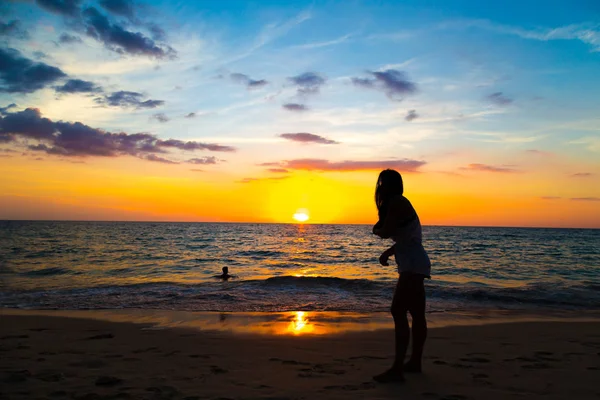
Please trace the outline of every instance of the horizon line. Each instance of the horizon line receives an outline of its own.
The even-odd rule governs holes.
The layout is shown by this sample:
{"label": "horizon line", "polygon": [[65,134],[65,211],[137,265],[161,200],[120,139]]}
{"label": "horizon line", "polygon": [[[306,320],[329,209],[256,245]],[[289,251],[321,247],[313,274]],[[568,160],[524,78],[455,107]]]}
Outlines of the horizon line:
{"label": "horizon line", "polygon": [[[133,220],[82,220],[40,219],[36,220],[22,219],[0,219],[0,223],[7,222],[87,222],[120,223],[177,223],[200,224],[259,224],[282,225],[368,225],[374,225],[370,223],[309,223],[287,222],[256,222],[216,221],[179,221],[175,220],[171,221]],[[519,226],[485,225],[449,225],[427,224],[422,224],[423,227],[443,227],[466,228],[504,228],[511,229],[561,229],[600,230],[600,227],[568,227],[546,226]]]}

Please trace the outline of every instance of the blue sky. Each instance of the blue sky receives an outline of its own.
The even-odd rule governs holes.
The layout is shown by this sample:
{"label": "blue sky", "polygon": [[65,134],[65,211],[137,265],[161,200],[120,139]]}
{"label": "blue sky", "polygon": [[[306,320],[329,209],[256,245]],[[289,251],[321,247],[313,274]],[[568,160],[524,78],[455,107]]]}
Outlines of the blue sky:
{"label": "blue sky", "polygon": [[[268,1],[199,1],[46,0],[40,1],[10,1],[1,5],[0,41],[12,63],[24,59],[59,69],[61,73],[32,83],[8,74],[0,75],[0,107],[15,103],[5,116],[33,107],[51,121],[79,122],[102,132],[147,133],[159,140],[173,139],[228,148],[197,146],[191,151],[182,144],[157,143],[161,150],[126,150],[114,148],[106,154],[131,156],[158,163],[183,163],[199,148],[206,162],[236,181],[264,176],[264,162],[294,170],[293,160],[309,159],[374,163],[393,160],[412,171],[461,175],[466,171],[530,173],[532,183],[559,175],[570,191],[561,195],[599,199],[600,164],[600,4],[596,1],[346,1],[342,2]],[[83,134],[71,148],[30,147],[27,156],[98,157]],[[6,146],[24,146],[15,137],[34,139],[32,132],[7,132]],[[89,85],[75,92],[62,84],[78,79],[73,85]],[[138,41],[132,48],[120,40],[135,35]],[[588,177],[568,183],[565,176]],[[135,92],[127,99],[124,92]]]}

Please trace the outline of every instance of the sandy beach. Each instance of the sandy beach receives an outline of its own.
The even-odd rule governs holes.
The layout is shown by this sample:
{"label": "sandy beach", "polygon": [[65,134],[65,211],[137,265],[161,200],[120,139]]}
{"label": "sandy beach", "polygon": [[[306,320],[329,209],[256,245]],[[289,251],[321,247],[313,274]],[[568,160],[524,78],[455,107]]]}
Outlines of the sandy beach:
{"label": "sandy beach", "polygon": [[378,398],[429,399],[504,399],[508,398],[545,399],[591,399],[600,396],[597,383],[600,366],[600,322],[523,322],[437,328],[430,329],[423,374],[407,376],[407,383],[383,385],[373,382],[371,376],[388,367],[392,358],[392,333],[389,329],[321,335],[283,335],[245,334],[181,328],[153,329],[147,324],[119,323],[92,319],[29,315],[3,312],[1,317],[0,352],[1,399],[317,399]]}

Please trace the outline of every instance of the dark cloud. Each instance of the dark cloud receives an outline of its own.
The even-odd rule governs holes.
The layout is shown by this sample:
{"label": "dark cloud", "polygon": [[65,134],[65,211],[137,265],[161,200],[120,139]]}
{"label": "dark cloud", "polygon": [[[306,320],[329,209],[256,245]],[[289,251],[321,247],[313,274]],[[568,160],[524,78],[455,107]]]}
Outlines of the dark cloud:
{"label": "dark cloud", "polygon": [[249,89],[259,88],[268,84],[268,81],[264,80],[265,79],[255,80],[252,79],[247,75],[239,73],[232,73],[231,75],[230,73],[230,78],[235,82],[243,84]]}
{"label": "dark cloud", "polygon": [[515,169],[508,166],[496,166],[484,164],[476,163],[472,163],[465,167],[461,167],[462,170],[476,171],[491,172],[505,173],[509,173],[520,172]]}
{"label": "dark cloud", "polygon": [[406,116],[405,115],[405,120],[409,122],[413,121],[413,120],[418,118],[419,116],[420,115],[416,113],[416,110],[409,110]]}
{"label": "dark cloud", "polygon": [[281,105],[283,108],[290,111],[294,111],[298,112],[307,111],[308,109],[308,107],[306,105],[297,103],[289,103]]}
{"label": "dark cloud", "polygon": [[166,39],[166,33],[161,27],[156,24],[152,23],[147,23],[147,28],[150,32],[153,40],[161,41],[165,41]]}
{"label": "dark cloud", "polygon": [[102,88],[98,87],[92,82],[79,79],[70,79],[63,85],[55,87],[56,92],[61,93],[96,93],[102,91]]}
{"label": "dark cloud", "polygon": [[185,142],[176,139],[162,140],[153,135],[146,133],[129,134],[125,133],[111,133],[76,122],[53,121],[47,118],[42,117],[40,111],[30,108],[23,111],[6,114],[0,118],[0,142],[16,142],[20,139],[35,140],[40,143],[29,145],[29,150],[55,155],[68,156],[99,156],[112,157],[122,155],[129,155],[147,159],[158,162],[158,158],[150,156],[159,153],[166,153],[168,149],[175,148],[185,150],[236,151],[231,147],[191,141]]}
{"label": "dark cloud", "polygon": [[185,118],[195,118],[197,116],[195,112],[191,112],[186,115],[185,114]]}
{"label": "dark cloud", "polygon": [[19,51],[11,48],[0,49],[0,82],[3,82],[0,86],[0,92],[19,93],[30,93],[43,88],[53,83],[58,80],[67,76],[64,72],[57,68],[41,62],[35,62],[27,58],[23,57]]}
{"label": "dark cloud", "polygon": [[80,43],[83,41],[82,40],[79,36],[71,35],[67,33],[62,33],[59,37],[58,41],[62,44],[67,44]]}
{"label": "dark cloud", "polygon": [[599,202],[600,200],[600,198],[598,197],[579,197],[577,198],[570,198],[570,200],[575,201],[584,201]]}
{"label": "dark cloud", "polygon": [[169,121],[170,119],[163,113],[156,113],[158,114],[154,114],[151,118],[161,123],[165,123]]}
{"label": "dark cloud", "polygon": [[53,13],[65,16],[72,17],[79,15],[80,11],[81,0],[36,0],[36,3],[41,7]]}
{"label": "dark cloud", "polygon": [[101,7],[112,14],[126,17],[133,20],[134,14],[134,5],[132,1],[128,0],[100,0],[99,3]]}
{"label": "dark cloud", "polygon": [[309,133],[285,133],[278,136],[293,141],[304,143],[309,143],[330,144],[338,144],[340,143],[333,140],[327,139],[321,136]]}
{"label": "dark cloud", "polygon": [[21,21],[16,19],[5,23],[0,21],[0,36],[13,37],[13,38],[25,40],[29,38],[28,32],[22,27]]}
{"label": "dark cloud", "polygon": [[357,86],[384,91],[383,92],[391,99],[400,100],[406,95],[413,94],[417,92],[417,87],[415,83],[408,80],[404,72],[392,69],[389,69],[384,71],[368,71],[368,74],[372,76],[368,78],[352,78],[352,83]]}
{"label": "dark cloud", "polygon": [[147,160],[150,161],[163,163],[170,164],[178,164],[178,162],[173,161],[156,155],[154,154],[149,154],[142,157],[142,158]]}
{"label": "dark cloud", "polygon": [[134,107],[139,109],[144,108],[155,108],[163,105],[165,101],[159,100],[149,100],[141,101],[144,95],[138,92],[124,91],[119,91],[94,99],[99,104],[105,104],[111,106],[127,108]]}
{"label": "dark cloud", "polygon": [[214,164],[218,163],[216,157],[212,156],[206,156],[206,157],[190,159],[186,161],[188,163],[200,165],[205,165]]}
{"label": "dark cloud", "polygon": [[583,172],[581,173],[575,173],[570,176],[574,177],[581,178],[586,178],[594,176],[595,174],[587,172]]}
{"label": "dark cloud", "polygon": [[497,92],[487,96],[488,100],[494,104],[500,106],[505,106],[510,104],[514,101],[513,100],[507,97],[501,92]]}
{"label": "dark cloud", "polygon": [[44,52],[40,51],[34,51],[32,54],[34,57],[35,58],[39,60],[41,59],[48,58],[48,57]]}
{"label": "dark cloud", "polygon": [[316,73],[312,72],[307,72],[287,79],[297,86],[297,90],[298,94],[302,95],[315,94],[319,92],[321,86],[324,85],[326,81],[325,78]]}
{"label": "dark cloud", "polygon": [[289,170],[288,170],[284,168],[271,168],[267,169],[269,172],[278,173],[289,173]]}
{"label": "dark cloud", "polygon": [[91,37],[104,43],[106,47],[120,54],[139,55],[143,55],[160,59],[167,58],[174,58],[176,54],[175,50],[168,46],[164,45],[159,45],[153,40],[145,36],[141,33],[128,31],[120,25],[110,23],[106,16],[102,15],[95,7],[90,7],[85,9],[83,13],[87,24],[87,28],[86,33]]}
{"label": "dark cloud", "polygon": [[5,115],[10,109],[15,108],[18,106],[14,103],[12,103],[5,107],[0,107],[0,116]]}
{"label": "dark cloud", "polygon": [[423,161],[407,159],[376,161],[357,161],[353,160],[337,161],[332,161],[321,159],[296,159],[294,160],[289,160],[278,163],[264,163],[261,165],[278,165],[279,167],[294,170],[319,171],[336,171],[343,172],[369,170],[381,170],[389,168],[397,170],[401,172],[417,172],[420,167],[427,163]]}

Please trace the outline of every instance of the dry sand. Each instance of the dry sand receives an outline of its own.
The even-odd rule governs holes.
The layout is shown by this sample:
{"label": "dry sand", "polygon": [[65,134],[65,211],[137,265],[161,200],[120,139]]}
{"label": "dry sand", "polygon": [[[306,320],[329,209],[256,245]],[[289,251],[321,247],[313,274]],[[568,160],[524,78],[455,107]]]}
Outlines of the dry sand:
{"label": "dry sand", "polygon": [[0,399],[339,399],[357,398],[374,399],[503,399],[512,398],[535,399],[598,399],[600,395],[600,322],[547,322],[511,323],[430,329],[422,375],[408,375],[405,384],[377,384],[371,380],[371,375],[384,371],[392,362],[393,335],[390,330],[317,336],[278,336],[239,334],[181,329],[151,330],[143,325],[74,318],[6,314],[0,312]]}

